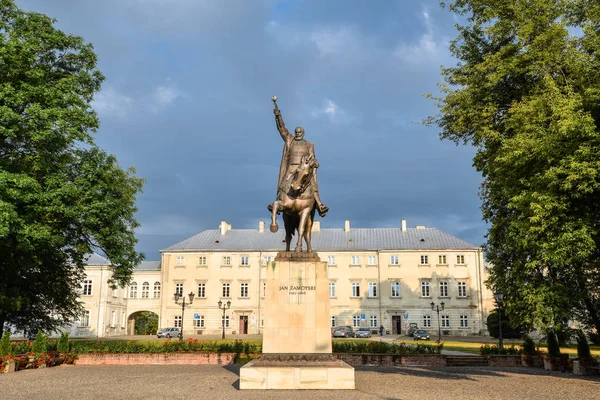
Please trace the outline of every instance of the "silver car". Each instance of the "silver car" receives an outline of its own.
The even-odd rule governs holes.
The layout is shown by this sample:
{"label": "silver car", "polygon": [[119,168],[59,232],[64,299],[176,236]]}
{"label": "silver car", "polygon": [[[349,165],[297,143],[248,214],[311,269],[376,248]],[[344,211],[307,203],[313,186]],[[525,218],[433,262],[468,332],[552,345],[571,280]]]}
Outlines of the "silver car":
{"label": "silver car", "polygon": [[181,335],[180,329],[176,327],[168,327],[162,329],[157,333],[157,337],[160,338],[164,337],[169,338],[176,337],[180,337]]}
{"label": "silver car", "polygon": [[336,327],[332,334],[333,337],[344,337],[346,338],[351,337],[355,337],[354,331],[353,331],[352,327],[346,326],[342,326],[340,327]]}
{"label": "silver car", "polygon": [[369,328],[359,328],[355,333],[357,338],[371,338],[371,332]]}

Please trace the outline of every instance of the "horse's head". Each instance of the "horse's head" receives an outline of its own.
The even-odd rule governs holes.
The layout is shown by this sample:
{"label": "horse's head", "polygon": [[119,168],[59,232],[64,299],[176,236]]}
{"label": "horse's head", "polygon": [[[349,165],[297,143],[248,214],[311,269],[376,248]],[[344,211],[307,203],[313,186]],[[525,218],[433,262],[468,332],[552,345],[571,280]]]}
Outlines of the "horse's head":
{"label": "horse's head", "polygon": [[300,164],[293,178],[291,185],[292,190],[296,192],[304,192],[311,180],[313,173],[314,169],[319,167],[319,162],[311,155],[303,156]]}

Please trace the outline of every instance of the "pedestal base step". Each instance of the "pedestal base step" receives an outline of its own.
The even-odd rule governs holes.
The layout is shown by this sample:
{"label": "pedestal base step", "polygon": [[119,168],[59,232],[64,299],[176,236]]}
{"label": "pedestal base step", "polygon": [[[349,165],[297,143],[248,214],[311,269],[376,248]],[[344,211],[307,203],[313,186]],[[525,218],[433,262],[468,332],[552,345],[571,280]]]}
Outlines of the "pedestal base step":
{"label": "pedestal base step", "polygon": [[265,361],[255,360],[240,368],[240,390],[251,389],[347,389],[351,390],[355,389],[355,379],[354,368],[346,363],[340,361],[332,362],[315,361],[314,364],[305,361],[297,362],[291,361],[287,362]]}

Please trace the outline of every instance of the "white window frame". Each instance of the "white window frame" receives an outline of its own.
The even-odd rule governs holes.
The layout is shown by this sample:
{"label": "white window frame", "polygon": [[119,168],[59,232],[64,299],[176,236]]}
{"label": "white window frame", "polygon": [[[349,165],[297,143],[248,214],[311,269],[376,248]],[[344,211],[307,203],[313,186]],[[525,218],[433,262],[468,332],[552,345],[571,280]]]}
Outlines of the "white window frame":
{"label": "white window frame", "polygon": [[111,319],[110,326],[111,328],[115,328],[116,326],[116,311],[113,310],[111,313]]}
{"label": "white window frame", "polygon": [[176,266],[180,267],[181,266],[185,266],[185,256],[177,256],[176,259]]}
{"label": "white window frame", "polygon": [[207,266],[207,257],[205,256],[198,256],[198,266]]}
{"label": "white window frame", "polygon": [[369,324],[370,328],[378,328],[378,324],[377,315],[370,315],[369,318]]}
{"label": "white window frame", "polygon": [[464,265],[465,263],[465,259],[464,254],[461,254],[457,255],[457,264],[460,265]]}
{"label": "white window frame", "polygon": [[431,316],[429,315],[423,315],[423,328],[431,328]]}
{"label": "white window frame", "polygon": [[467,285],[465,281],[461,281],[457,282],[457,286],[458,296],[456,297],[462,298],[466,298],[467,296]]}
{"label": "white window frame", "polygon": [[444,328],[450,328],[450,317],[447,315],[442,315],[441,318],[441,327]]}
{"label": "white window frame", "polygon": [[249,283],[245,282],[241,282],[243,283],[240,283],[240,298],[249,298]]}
{"label": "white window frame", "polygon": [[400,294],[400,282],[398,281],[392,281],[390,286],[391,290],[390,296],[394,298],[397,298],[401,297]]}
{"label": "white window frame", "polygon": [[330,299],[331,298],[336,298],[336,282],[329,282]]}
{"label": "white window frame", "polygon": [[121,327],[122,329],[126,328],[126,313],[124,312],[122,312],[121,323]]}
{"label": "white window frame", "polygon": [[330,321],[331,326],[332,328],[336,326],[336,316],[331,316]]}
{"label": "white window frame", "polygon": [[194,320],[194,327],[198,329],[206,328],[205,327],[205,320],[203,315],[199,315],[197,319],[196,317]]}
{"label": "white window frame", "polygon": [[399,260],[397,255],[391,255],[390,258],[390,265],[397,265],[399,264]]}
{"label": "white window frame", "polygon": [[241,256],[240,263],[241,266],[249,266],[249,256]]}
{"label": "white window frame", "polygon": [[353,327],[355,328],[359,328],[361,324],[361,320],[360,315],[354,315],[353,318]]}
{"label": "white window frame", "polygon": [[91,279],[87,279],[83,281],[82,286],[82,295],[85,296],[92,296],[93,292],[93,280]]}
{"label": "white window frame", "polygon": [[442,265],[446,265],[447,263],[447,257],[444,253],[444,255],[439,255],[438,257],[439,261],[438,264]]}
{"label": "white window frame", "polygon": [[468,316],[466,315],[460,315],[459,318],[460,324],[460,328],[468,328]]}
{"label": "white window frame", "polygon": [[149,282],[146,281],[142,283],[141,298],[146,299],[150,298],[149,297],[150,289]]}
{"label": "white window frame", "polygon": [[448,282],[446,281],[440,281],[439,284],[440,297],[448,297]]}
{"label": "white window frame", "polygon": [[377,297],[378,295],[377,286],[377,282],[370,282],[368,283],[369,291],[369,297]]}
{"label": "white window frame", "polygon": [[431,297],[431,293],[430,282],[428,281],[421,281],[420,287],[421,285],[421,297]]}
{"label": "white window frame", "polygon": [[176,283],[175,288],[175,293],[177,293],[181,298],[183,295],[183,283]]}
{"label": "white window frame", "polygon": [[230,290],[230,283],[222,283],[222,298],[230,298],[231,293]]}
{"label": "white window frame", "polygon": [[420,258],[420,265],[429,265],[428,255],[421,255]]}
{"label": "white window frame", "polygon": [[138,288],[137,282],[132,282],[129,287],[129,298],[137,298]]}
{"label": "white window frame", "polygon": [[90,325],[90,316],[91,312],[88,310],[84,310],[80,318],[80,327],[85,328],[89,327]]}
{"label": "white window frame", "polygon": [[222,319],[220,327],[223,327],[223,323],[226,329],[230,327],[230,319],[228,315],[225,315],[220,318]]}
{"label": "white window frame", "polygon": [[222,259],[222,265],[225,266],[231,266],[231,257],[229,256],[223,256]]}
{"label": "white window frame", "polygon": [[369,255],[368,258],[368,265],[371,266],[376,266],[377,264],[377,259],[375,255]]}
{"label": "white window frame", "polygon": [[266,266],[269,262],[273,261],[273,256],[264,256],[264,265]]}
{"label": "white window frame", "polygon": [[206,298],[206,283],[202,282],[200,283],[198,283],[197,292],[197,298],[202,298],[202,299]]}
{"label": "white window frame", "polygon": [[178,328],[182,328],[182,317],[181,315],[178,315],[174,316],[174,324],[173,326]]}
{"label": "white window frame", "polygon": [[328,265],[336,265],[336,262],[335,255],[329,255],[328,258]]}
{"label": "white window frame", "polygon": [[353,281],[352,284],[352,297],[360,297],[360,282],[357,281]]}
{"label": "white window frame", "polygon": [[153,298],[156,299],[160,299],[161,293],[161,283],[157,281],[157,282],[154,283],[153,288]]}
{"label": "white window frame", "polygon": [[352,257],[351,255],[351,264],[349,265],[360,265],[360,256],[353,255]]}

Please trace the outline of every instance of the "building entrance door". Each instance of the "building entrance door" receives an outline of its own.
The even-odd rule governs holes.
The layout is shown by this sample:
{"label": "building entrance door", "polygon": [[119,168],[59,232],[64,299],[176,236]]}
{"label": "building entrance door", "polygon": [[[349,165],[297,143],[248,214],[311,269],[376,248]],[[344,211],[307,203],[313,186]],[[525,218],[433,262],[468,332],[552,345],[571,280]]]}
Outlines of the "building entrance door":
{"label": "building entrance door", "polygon": [[240,316],[239,323],[239,333],[242,334],[247,334],[248,332],[248,316]]}
{"label": "building entrance door", "polygon": [[392,316],[392,333],[395,334],[401,334],[402,318],[401,316]]}

